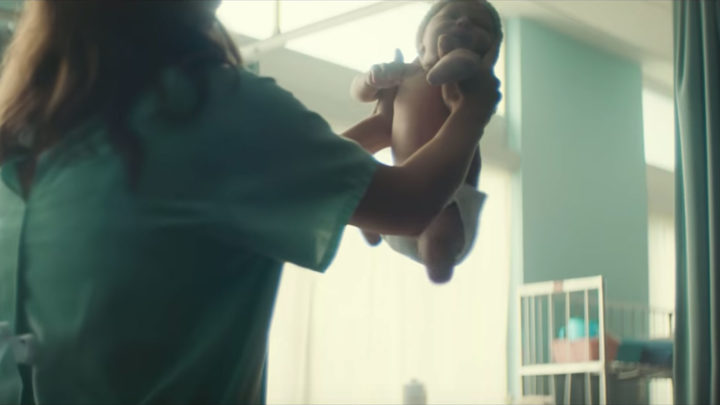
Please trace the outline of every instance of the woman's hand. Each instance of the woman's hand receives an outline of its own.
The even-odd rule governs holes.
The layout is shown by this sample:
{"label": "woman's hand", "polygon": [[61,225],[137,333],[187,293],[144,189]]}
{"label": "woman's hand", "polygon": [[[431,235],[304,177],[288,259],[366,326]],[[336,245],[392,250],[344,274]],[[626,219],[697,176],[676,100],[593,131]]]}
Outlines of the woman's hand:
{"label": "woman's hand", "polygon": [[481,118],[482,122],[486,123],[494,113],[497,105],[501,97],[499,90],[500,82],[494,74],[493,68],[495,52],[491,49],[483,58],[474,75],[467,79],[454,83],[447,83],[442,85],[442,95],[445,103],[452,113],[461,108],[469,107],[478,113]]}

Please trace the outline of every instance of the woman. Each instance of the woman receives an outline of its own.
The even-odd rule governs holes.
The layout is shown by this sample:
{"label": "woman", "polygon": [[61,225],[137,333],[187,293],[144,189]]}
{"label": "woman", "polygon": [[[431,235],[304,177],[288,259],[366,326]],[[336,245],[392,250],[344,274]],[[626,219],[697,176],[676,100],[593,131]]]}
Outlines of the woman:
{"label": "woman", "polygon": [[[269,80],[256,77],[240,68],[240,59],[214,14],[216,2],[66,1],[42,0],[27,2],[0,75],[0,317],[8,334],[1,341],[20,355],[0,349],[0,403],[100,404],[105,403],[262,403],[268,327],[283,261],[288,261],[322,272],[330,263],[346,223],[382,233],[416,235],[434,218],[462,181],[483,128],[498,101],[497,82],[489,68],[462,86],[446,86],[442,93],[452,113],[435,138],[400,167],[382,166],[356,144],[333,135],[327,123]],[[360,124],[349,132],[368,129]]]}

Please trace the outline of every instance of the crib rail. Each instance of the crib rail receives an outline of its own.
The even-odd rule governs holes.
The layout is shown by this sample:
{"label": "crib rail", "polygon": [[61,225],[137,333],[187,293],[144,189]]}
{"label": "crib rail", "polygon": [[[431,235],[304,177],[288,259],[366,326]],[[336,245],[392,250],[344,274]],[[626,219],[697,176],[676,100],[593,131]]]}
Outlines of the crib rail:
{"label": "crib rail", "polygon": [[[547,376],[582,374],[586,375],[586,385],[590,386],[591,376],[597,376],[598,382],[597,391],[599,402],[605,404],[607,397],[607,372],[610,361],[615,358],[620,340],[637,339],[670,338],[674,329],[673,312],[632,303],[606,302],[603,276],[597,276],[521,285],[518,289],[519,306],[518,323],[518,344],[520,355],[518,361],[518,374],[523,392],[534,395],[554,395],[555,380],[553,376],[549,381]],[[593,403],[589,396],[585,402]]]}

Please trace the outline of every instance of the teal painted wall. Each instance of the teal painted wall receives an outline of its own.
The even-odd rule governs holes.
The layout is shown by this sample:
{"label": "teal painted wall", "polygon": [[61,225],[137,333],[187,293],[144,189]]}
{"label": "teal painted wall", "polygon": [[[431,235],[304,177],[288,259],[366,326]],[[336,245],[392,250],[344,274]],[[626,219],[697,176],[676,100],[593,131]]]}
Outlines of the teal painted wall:
{"label": "teal painted wall", "polygon": [[605,275],[607,300],[648,304],[647,198],[642,113],[642,73],[639,64],[577,41],[535,22],[522,19],[509,19],[506,24],[506,89],[509,144],[521,155],[521,170],[515,176],[513,190],[521,203],[513,207],[514,255],[512,268],[508,350],[509,392],[517,393],[516,366],[517,362],[515,285],[525,283],[597,275]]}
{"label": "teal painted wall", "polygon": [[0,0],[0,57],[3,54],[12,35],[12,31],[13,23],[22,6],[21,0]]}
{"label": "teal painted wall", "polygon": [[636,63],[593,48],[530,21],[517,20],[511,23],[512,35],[517,36],[519,51],[519,62],[507,61],[516,65],[519,85],[509,97],[519,100],[519,109],[508,104],[508,113],[517,124],[510,127],[519,132],[512,134],[522,157],[522,183],[523,281],[530,282],[603,274],[606,278],[608,299],[644,303],[648,303],[647,197],[643,143],[642,100],[642,76],[640,66]]}
{"label": "teal painted wall", "polygon": [[22,5],[22,1],[18,0],[0,0],[0,10],[6,11],[10,11],[14,12],[19,10],[20,9]]}

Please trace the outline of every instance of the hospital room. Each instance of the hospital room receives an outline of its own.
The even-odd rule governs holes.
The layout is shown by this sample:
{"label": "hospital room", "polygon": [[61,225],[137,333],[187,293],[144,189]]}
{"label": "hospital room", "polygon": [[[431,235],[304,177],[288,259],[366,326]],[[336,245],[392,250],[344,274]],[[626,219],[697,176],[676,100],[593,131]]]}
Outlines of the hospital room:
{"label": "hospital room", "polygon": [[[490,0],[500,17],[503,34],[494,68],[502,96],[480,139],[481,169],[477,189],[486,195],[472,246],[446,283],[431,282],[423,265],[390,247],[385,239],[372,247],[358,227],[346,226],[331,265],[321,273],[288,262],[283,268],[272,313],[264,375],[266,403],[274,405],[305,404],[538,404],[653,404],[711,403],[718,398],[718,378],[701,359],[708,353],[717,374],[717,326],[704,326],[702,319],[717,319],[717,267],[712,235],[717,236],[717,179],[710,168],[717,164],[718,126],[705,125],[716,132],[695,151],[677,132],[695,126],[678,122],[678,64],[695,62],[687,54],[701,50],[718,59],[718,6],[714,4],[715,43],[692,46],[692,19],[710,11],[670,0]],[[377,103],[359,101],[350,96],[352,80],[377,65],[402,60],[407,64],[418,58],[417,31],[434,0],[222,0],[216,14],[239,49],[245,70],[269,78],[327,121],[337,135],[373,114]],[[21,5],[14,1],[1,1],[4,45],[12,37]],[[719,65],[709,63],[694,70],[709,90]],[[395,163],[390,147],[374,153],[375,159],[391,167]],[[706,98],[708,116],[718,109],[718,87]],[[697,215],[692,193],[702,193],[707,216]],[[706,249],[695,249],[697,230],[705,224]],[[705,178],[699,174],[697,161],[708,167]]]}

